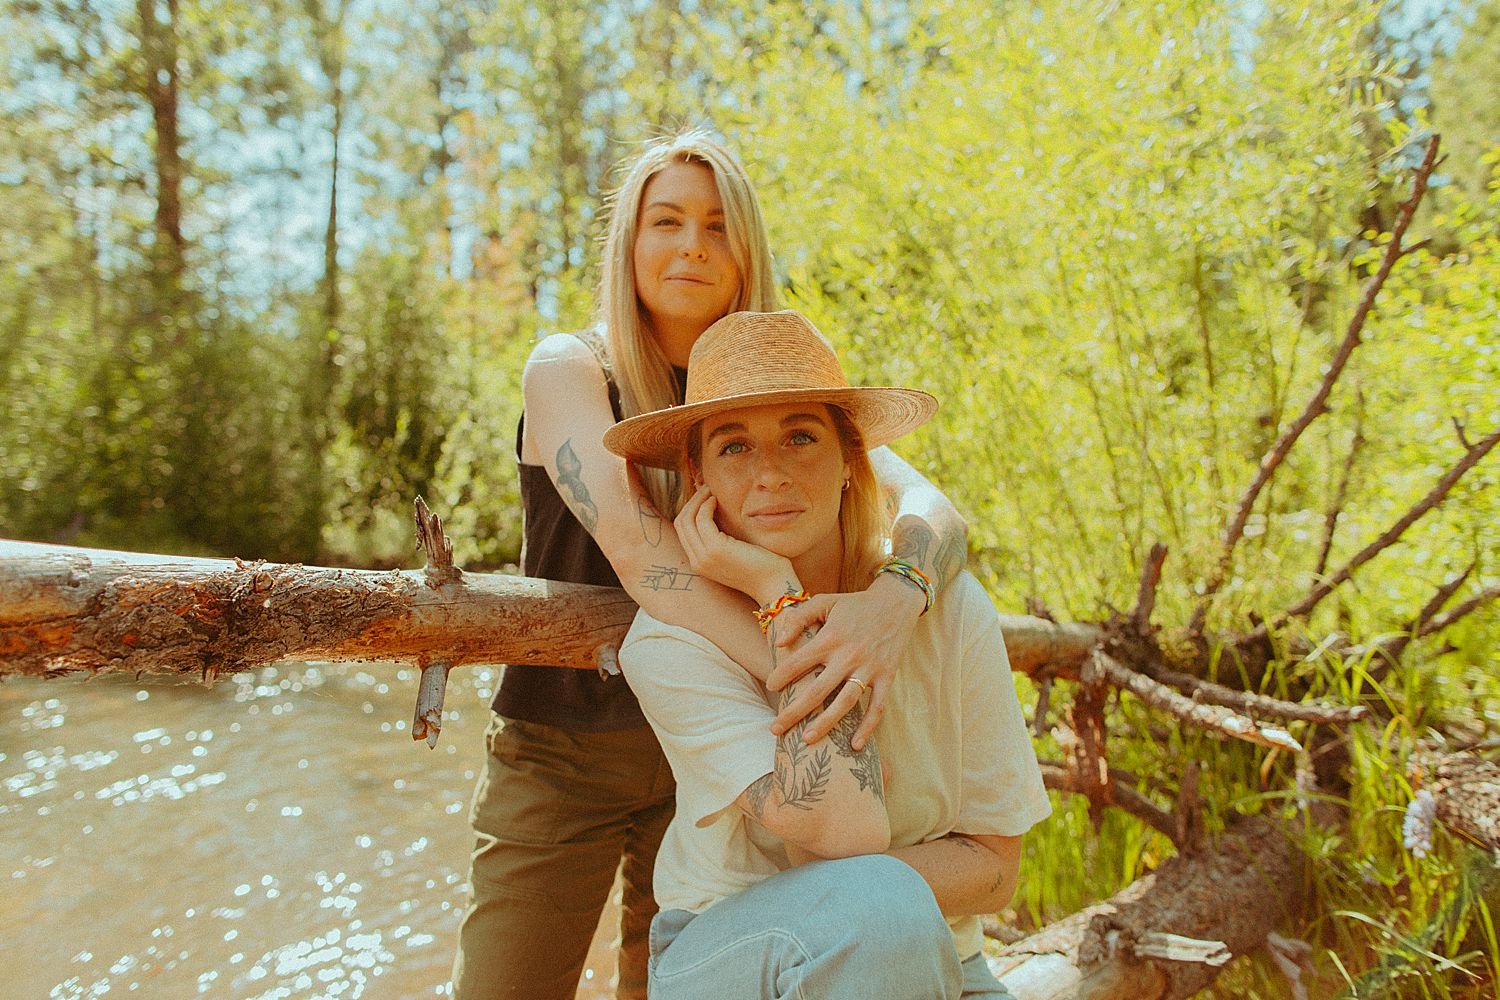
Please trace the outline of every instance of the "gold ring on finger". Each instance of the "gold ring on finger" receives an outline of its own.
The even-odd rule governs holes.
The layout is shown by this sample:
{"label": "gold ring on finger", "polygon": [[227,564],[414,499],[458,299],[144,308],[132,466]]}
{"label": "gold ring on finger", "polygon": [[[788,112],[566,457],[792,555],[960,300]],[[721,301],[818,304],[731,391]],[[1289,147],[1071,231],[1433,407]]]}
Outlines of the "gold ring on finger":
{"label": "gold ring on finger", "polygon": [[847,680],[860,686],[861,691],[861,695],[868,693],[869,687],[864,681],[859,678],[851,675]]}

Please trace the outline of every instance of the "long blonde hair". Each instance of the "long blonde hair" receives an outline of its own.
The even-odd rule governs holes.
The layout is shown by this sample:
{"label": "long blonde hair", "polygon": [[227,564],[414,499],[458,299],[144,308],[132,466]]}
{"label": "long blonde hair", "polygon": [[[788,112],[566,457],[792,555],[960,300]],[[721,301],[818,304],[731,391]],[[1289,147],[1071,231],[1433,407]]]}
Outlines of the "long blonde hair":
{"label": "long blonde hair", "polygon": [[[598,297],[598,318],[605,325],[608,348],[625,418],[683,403],[670,363],[659,348],[638,297],[633,253],[642,194],[649,179],[673,162],[702,163],[712,171],[723,208],[730,251],[741,276],[741,286],[728,311],[774,311],[777,307],[771,251],[762,213],[751,182],[739,159],[702,129],[689,129],[652,142],[635,157],[610,202]],[[659,513],[676,510],[680,479],[674,472],[637,467],[643,485]]]}
{"label": "long blonde hair", "polygon": [[[843,553],[838,590],[845,592],[864,590],[870,585],[884,561],[890,529],[890,519],[859,428],[842,408],[833,404],[825,404],[837,434],[843,459],[850,469],[849,488],[842,494],[838,520]],[[679,473],[680,478],[687,479],[701,473],[703,421],[693,425],[686,437]],[[683,496],[670,509],[675,517],[687,500]]]}

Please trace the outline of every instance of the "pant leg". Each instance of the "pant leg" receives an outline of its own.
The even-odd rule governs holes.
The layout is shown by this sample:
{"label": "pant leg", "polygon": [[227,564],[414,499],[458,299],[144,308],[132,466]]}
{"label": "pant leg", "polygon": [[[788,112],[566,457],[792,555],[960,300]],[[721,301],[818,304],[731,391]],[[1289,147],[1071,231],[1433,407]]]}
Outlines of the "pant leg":
{"label": "pant leg", "polygon": [[652,921],[658,911],[653,891],[654,863],[662,840],[675,812],[675,787],[669,766],[663,754],[660,763],[661,776],[655,800],[633,814],[626,838],[625,852],[621,867],[622,899],[617,947],[618,961],[616,984],[616,1000],[646,1000],[648,987],[649,933]]}
{"label": "pant leg", "polygon": [[661,753],[648,729],[614,733],[579,733],[548,726],[496,718],[486,736],[490,752],[471,813],[477,841],[471,864],[472,901],[462,923],[453,976],[455,996],[464,1000],[573,1000],[593,934],[625,848],[631,817],[658,782],[656,758]]}
{"label": "pant leg", "polygon": [[1015,1000],[1014,995],[993,975],[982,953],[976,955],[962,963],[963,981],[962,1000]]}
{"label": "pant leg", "polygon": [[925,882],[906,864],[883,854],[808,864],[782,872],[694,916],[678,909],[660,913],[653,927],[651,1000],[699,1000],[706,997],[758,997],[772,1000],[958,1000],[963,977],[949,928]]}

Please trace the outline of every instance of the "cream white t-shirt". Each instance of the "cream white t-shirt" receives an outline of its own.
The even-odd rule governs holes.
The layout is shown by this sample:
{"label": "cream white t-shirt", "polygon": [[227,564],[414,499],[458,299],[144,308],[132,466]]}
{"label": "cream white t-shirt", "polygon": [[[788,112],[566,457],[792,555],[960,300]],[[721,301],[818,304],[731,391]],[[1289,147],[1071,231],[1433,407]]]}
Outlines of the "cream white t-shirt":
{"label": "cream white t-shirt", "polygon": [[[893,846],[910,846],[956,832],[985,835],[1021,835],[1051,811],[1015,691],[996,612],[982,586],[966,572],[944,590],[932,612],[920,618],[901,661],[876,738],[891,775],[886,790]],[[655,866],[655,895],[660,906],[698,912],[790,866],[782,840],[733,804],[743,790],[774,768],[776,739],[767,728],[775,716],[771,696],[762,685],[712,643],[689,630],[663,623],[640,611],[620,650],[620,664],[671,764],[677,783],[677,813],[665,836]],[[961,960],[979,951],[981,932],[978,916],[949,919]]]}

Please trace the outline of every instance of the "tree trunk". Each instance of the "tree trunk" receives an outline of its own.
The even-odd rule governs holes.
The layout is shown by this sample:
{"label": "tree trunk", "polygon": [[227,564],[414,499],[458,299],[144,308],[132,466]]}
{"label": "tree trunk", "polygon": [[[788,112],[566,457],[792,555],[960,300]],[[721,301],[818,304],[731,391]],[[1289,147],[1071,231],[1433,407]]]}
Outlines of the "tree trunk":
{"label": "tree trunk", "polygon": [[620,641],[637,608],[621,590],[497,575],[467,574],[462,582],[431,588],[419,572],[379,572],[113,552],[0,541],[0,673],[51,676],[74,671],[199,672],[205,677],[286,659],[440,661],[453,665],[482,662],[531,663],[593,668],[599,646]]}
{"label": "tree trunk", "polygon": [[[619,646],[637,607],[622,590],[494,574],[466,573],[460,581],[429,587],[422,571],[370,571],[155,555],[0,541],[0,675],[107,671],[224,673],[285,659],[380,660],[414,662],[539,664],[594,669],[600,646]],[[1065,676],[1075,671],[1098,632],[1093,626],[1063,625],[1024,616],[1001,616],[1014,667],[1025,674],[1046,667]]]}
{"label": "tree trunk", "polygon": [[1107,900],[1087,908],[1003,949],[995,970],[1018,1000],[1110,1000],[1127,997],[1143,1000],[1182,1000],[1211,984],[1228,958],[1259,949],[1303,895],[1303,856],[1294,842],[1291,827],[1265,815],[1236,819],[1210,849],[1181,853]]}
{"label": "tree trunk", "polygon": [[177,37],[178,0],[167,0],[168,21],[163,24],[158,18],[158,5],[152,0],[137,0],[137,12],[140,23],[141,51],[144,61],[143,89],[152,111],[155,141],[154,150],[156,185],[155,231],[158,244],[156,250],[163,277],[178,286],[185,268],[185,241],[182,231],[181,187],[183,174],[178,110]]}

